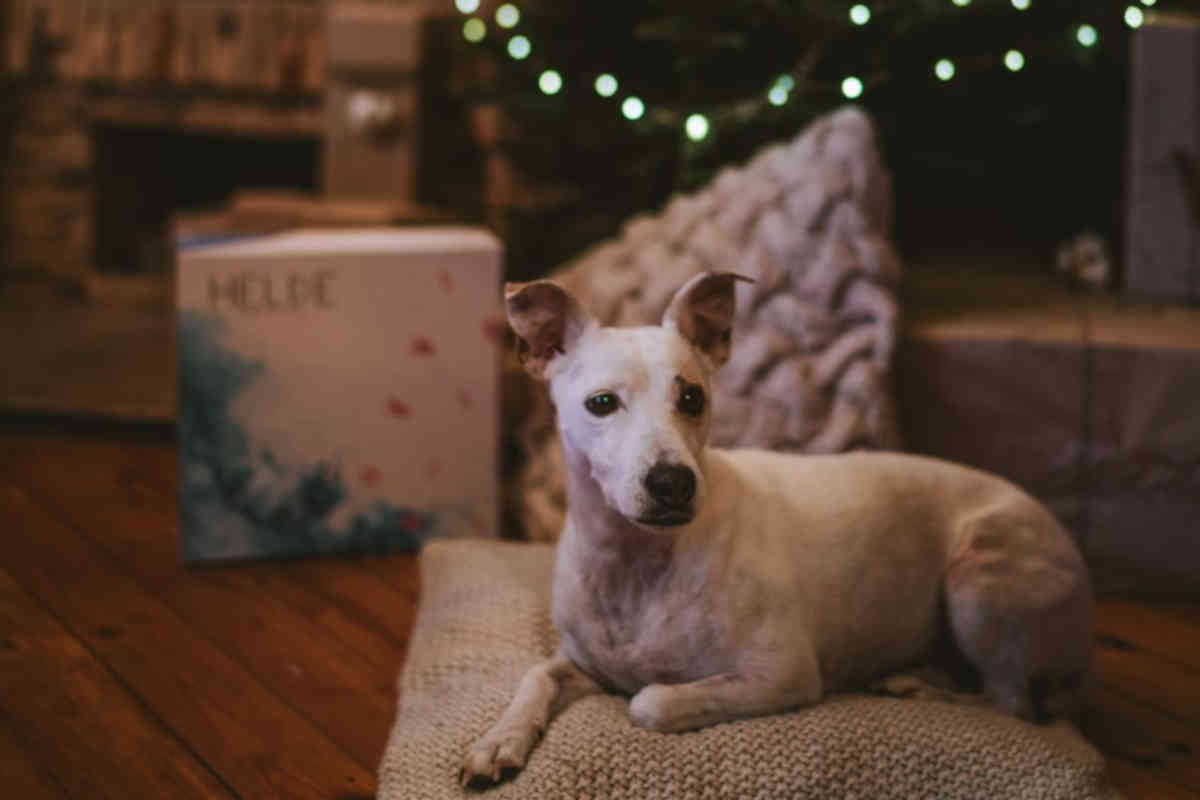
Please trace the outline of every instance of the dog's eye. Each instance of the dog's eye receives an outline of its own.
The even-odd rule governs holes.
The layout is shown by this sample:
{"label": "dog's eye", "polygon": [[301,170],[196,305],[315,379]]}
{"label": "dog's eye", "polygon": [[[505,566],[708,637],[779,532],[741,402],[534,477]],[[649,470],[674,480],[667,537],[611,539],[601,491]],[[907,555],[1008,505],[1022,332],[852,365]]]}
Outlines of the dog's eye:
{"label": "dog's eye", "polygon": [[610,392],[601,392],[590,396],[585,401],[585,408],[592,414],[598,416],[606,416],[617,410],[619,406],[619,400],[616,395]]}
{"label": "dog's eye", "polygon": [[697,417],[703,413],[705,406],[705,396],[703,391],[700,387],[693,385],[689,385],[682,390],[677,403],[677,409],[688,416]]}

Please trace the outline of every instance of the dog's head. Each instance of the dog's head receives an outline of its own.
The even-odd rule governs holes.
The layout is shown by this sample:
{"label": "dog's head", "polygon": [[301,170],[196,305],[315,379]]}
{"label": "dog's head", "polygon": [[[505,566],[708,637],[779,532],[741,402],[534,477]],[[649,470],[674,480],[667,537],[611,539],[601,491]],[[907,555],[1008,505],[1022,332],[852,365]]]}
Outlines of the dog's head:
{"label": "dog's head", "polygon": [[703,456],[711,420],[710,377],[729,357],[737,280],[748,280],[730,273],[697,275],[677,292],[658,327],[622,328],[603,327],[566,291],[550,280],[505,286],[508,319],[522,342],[522,358],[528,372],[549,382],[569,469],[583,469],[601,490],[608,507],[645,528],[660,529],[688,523],[704,500],[706,487]]}

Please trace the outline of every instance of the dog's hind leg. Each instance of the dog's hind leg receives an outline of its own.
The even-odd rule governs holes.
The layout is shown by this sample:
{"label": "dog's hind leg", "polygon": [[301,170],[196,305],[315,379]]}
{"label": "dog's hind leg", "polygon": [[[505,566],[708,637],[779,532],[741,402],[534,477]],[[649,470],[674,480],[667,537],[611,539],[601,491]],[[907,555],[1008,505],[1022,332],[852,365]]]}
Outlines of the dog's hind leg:
{"label": "dog's hind leg", "polygon": [[601,687],[566,657],[560,655],[536,665],[523,676],[515,696],[497,723],[470,747],[464,758],[459,777],[461,785],[483,785],[500,781],[509,774],[523,767],[530,751],[554,714],[576,699],[602,691]]}
{"label": "dog's hind leg", "polygon": [[1090,680],[1092,659],[1092,598],[1085,565],[1071,542],[1048,514],[1030,513],[1027,509],[1007,507],[985,511],[965,522],[959,546],[951,556],[945,579],[946,604],[956,645],[979,672],[987,698],[995,707],[1024,719],[1039,721],[1071,713]]}

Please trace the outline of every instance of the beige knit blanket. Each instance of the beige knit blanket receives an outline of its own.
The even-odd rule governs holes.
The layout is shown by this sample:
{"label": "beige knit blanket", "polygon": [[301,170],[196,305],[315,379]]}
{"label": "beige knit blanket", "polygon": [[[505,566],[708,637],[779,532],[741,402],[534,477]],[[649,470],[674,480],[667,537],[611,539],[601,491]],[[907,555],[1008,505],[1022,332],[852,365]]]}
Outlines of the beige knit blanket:
{"label": "beige knit blanket", "polygon": [[551,653],[556,643],[547,605],[553,554],[551,546],[475,540],[429,542],[420,558],[423,596],[407,662],[401,675],[399,712],[380,767],[379,800],[438,800],[476,795],[491,798],[739,798],[984,799],[1118,798],[1106,779],[1102,756],[1068,726],[1036,727],[987,710],[935,702],[845,695],[801,711],[721,725],[685,734],[661,734],[632,727],[627,716],[627,697],[592,696],[570,706],[552,722],[525,769],[515,779],[482,793],[461,789],[455,780],[463,753],[502,713],[526,668]]}

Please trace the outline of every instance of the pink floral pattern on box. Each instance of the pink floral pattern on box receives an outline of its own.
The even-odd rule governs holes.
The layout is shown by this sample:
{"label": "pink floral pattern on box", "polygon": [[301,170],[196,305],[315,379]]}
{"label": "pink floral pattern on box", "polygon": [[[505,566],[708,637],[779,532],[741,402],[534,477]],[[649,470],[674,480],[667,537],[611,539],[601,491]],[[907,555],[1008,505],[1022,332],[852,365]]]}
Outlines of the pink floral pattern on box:
{"label": "pink floral pattern on box", "polygon": [[[493,237],[479,230],[446,228],[286,234],[229,245],[185,251],[181,254],[178,297],[181,314],[189,319],[212,318],[219,332],[204,352],[221,347],[241,363],[257,365],[253,377],[228,398],[224,424],[241,443],[234,454],[261,483],[250,496],[235,487],[245,516],[257,526],[289,516],[279,506],[290,495],[276,484],[321,464],[336,483],[341,499],[297,539],[295,552],[337,550],[340,538],[352,550],[356,532],[382,508],[407,510],[386,515],[388,524],[412,535],[415,519],[425,520],[421,535],[496,535],[498,505],[497,392],[500,249]],[[279,554],[289,543],[256,547],[250,536],[214,536],[205,526],[222,525],[219,514],[186,515],[184,551],[193,558],[223,558]],[[202,463],[190,470],[199,486],[227,469]],[[205,419],[204,400],[184,393],[190,419]],[[188,549],[187,536],[207,544]],[[203,448],[184,446],[185,453],[205,452]],[[192,500],[183,492],[184,512]],[[220,492],[194,495],[211,499]]]}

